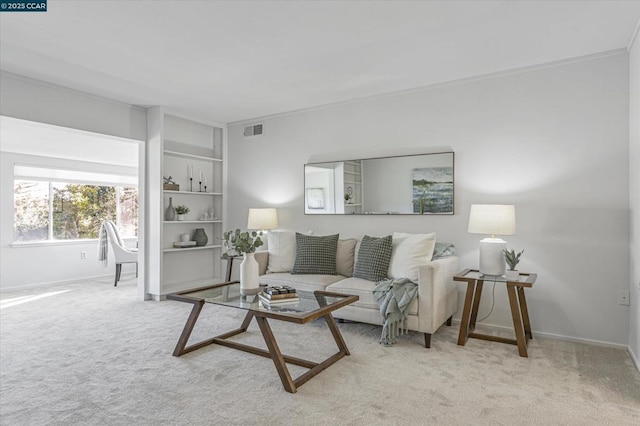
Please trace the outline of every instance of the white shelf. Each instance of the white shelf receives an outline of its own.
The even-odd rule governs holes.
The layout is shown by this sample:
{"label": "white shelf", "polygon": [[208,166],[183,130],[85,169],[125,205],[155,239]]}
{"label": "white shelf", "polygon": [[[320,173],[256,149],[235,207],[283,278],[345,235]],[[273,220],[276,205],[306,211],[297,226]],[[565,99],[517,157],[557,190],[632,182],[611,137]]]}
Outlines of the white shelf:
{"label": "white shelf", "polygon": [[362,182],[348,181],[345,180],[344,182],[345,186],[347,184],[351,184],[358,185],[362,184]]}
{"label": "white shelf", "polygon": [[209,192],[183,191],[167,190],[163,190],[164,193],[173,194],[194,195],[200,195],[217,196],[221,196],[224,194],[220,193]]}
{"label": "white shelf", "polygon": [[197,250],[202,250],[213,249],[222,248],[222,245],[208,245],[204,246],[196,247],[174,248],[167,248],[163,249],[163,252],[167,253],[172,252],[183,252]]}
{"label": "white shelf", "polygon": [[360,172],[344,171],[345,174],[348,174],[360,176],[361,174]]}
{"label": "white shelf", "polygon": [[215,220],[189,220],[177,221],[179,220],[171,221],[165,221],[162,223],[167,224],[196,224],[217,223],[222,223],[222,220],[217,219]]}
{"label": "white shelf", "polygon": [[352,204],[345,203],[345,207],[357,207],[362,205],[363,204],[355,203],[350,203]]}
{"label": "white shelf", "polygon": [[181,152],[167,150],[163,150],[164,154],[167,155],[176,157],[193,159],[205,161],[217,162],[221,162],[224,160],[217,158],[204,156],[185,153]]}

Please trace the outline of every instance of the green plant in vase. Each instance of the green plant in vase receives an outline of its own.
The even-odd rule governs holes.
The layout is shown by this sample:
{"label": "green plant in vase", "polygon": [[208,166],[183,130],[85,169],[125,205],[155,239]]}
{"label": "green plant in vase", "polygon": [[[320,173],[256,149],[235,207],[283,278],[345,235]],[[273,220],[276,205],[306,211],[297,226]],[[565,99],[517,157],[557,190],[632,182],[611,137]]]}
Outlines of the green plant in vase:
{"label": "green plant in vase", "polygon": [[190,213],[190,209],[188,206],[184,205],[179,205],[175,207],[175,211],[177,216],[177,220],[184,220],[186,214]]}
{"label": "green plant in vase", "polygon": [[503,253],[506,262],[509,268],[506,275],[508,279],[516,279],[519,277],[519,273],[517,269],[517,266],[524,251],[524,249],[518,253],[513,249],[509,250],[504,248]]}
{"label": "green plant in vase", "polygon": [[242,232],[239,228],[234,231],[227,231],[223,233],[223,243],[226,248],[226,252],[221,256],[225,259],[231,256],[237,256],[241,254],[251,253],[255,253],[256,249],[264,244],[261,238],[263,232],[258,232],[254,231],[250,232],[246,231]]}
{"label": "green plant in vase", "polygon": [[244,296],[257,294],[259,291],[259,266],[255,258],[254,254],[257,248],[263,245],[262,237],[262,232],[242,232],[239,228],[234,231],[228,231],[223,233],[223,241],[226,251],[222,256],[225,260],[232,256],[236,256],[243,254],[243,260],[240,266],[240,293]]}

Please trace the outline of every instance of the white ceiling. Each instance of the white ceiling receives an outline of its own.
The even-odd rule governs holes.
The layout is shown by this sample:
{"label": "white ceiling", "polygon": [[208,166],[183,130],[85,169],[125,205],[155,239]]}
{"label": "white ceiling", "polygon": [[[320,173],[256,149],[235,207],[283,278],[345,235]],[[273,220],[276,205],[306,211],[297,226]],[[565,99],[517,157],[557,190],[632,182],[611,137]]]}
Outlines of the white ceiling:
{"label": "white ceiling", "polygon": [[222,122],[232,122],[441,83],[454,80],[613,50],[627,47],[640,18],[640,0],[626,1],[325,1],[59,1],[49,0],[47,13],[0,13],[0,69],[137,105],[162,105],[187,115]]}

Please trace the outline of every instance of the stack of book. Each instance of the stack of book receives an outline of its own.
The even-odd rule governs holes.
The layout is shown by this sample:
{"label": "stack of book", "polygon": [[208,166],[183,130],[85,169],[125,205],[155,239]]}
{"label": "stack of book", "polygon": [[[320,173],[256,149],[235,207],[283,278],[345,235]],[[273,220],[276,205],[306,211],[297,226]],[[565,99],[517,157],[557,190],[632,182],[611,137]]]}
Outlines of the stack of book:
{"label": "stack of book", "polygon": [[266,287],[259,295],[260,300],[267,305],[289,303],[297,303],[299,300],[298,294],[294,288],[287,286],[274,286],[272,287]]}

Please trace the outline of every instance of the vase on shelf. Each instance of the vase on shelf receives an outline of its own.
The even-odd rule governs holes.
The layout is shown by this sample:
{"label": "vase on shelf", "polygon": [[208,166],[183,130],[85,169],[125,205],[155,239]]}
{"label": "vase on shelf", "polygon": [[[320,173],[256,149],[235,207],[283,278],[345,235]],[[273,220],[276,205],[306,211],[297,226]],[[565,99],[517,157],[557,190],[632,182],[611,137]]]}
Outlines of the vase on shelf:
{"label": "vase on shelf", "polygon": [[177,220],[180,221],[184,221],[186,216],[185,214],[177,214]]}
{"label": "vase on shelf", "polygon": [[240,289],[241,295],[254,295],[259,293],[259,266],[255,258],[255,253],[245,253],[240,266]]}
{"label": "vase on shelf", "polygon": [[169,204],[165,212],[165,221],[174,221],[176,217],[176,213],[172,203],[172,197],[169,197]]}
{"label": "vase on shelf", "polygon": [[205,232],[203,228],[197,228],[194,235],[194,239],[196,242],[196,246],[200,247],[206,245],[208,241],[208,237]]}

